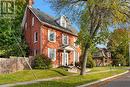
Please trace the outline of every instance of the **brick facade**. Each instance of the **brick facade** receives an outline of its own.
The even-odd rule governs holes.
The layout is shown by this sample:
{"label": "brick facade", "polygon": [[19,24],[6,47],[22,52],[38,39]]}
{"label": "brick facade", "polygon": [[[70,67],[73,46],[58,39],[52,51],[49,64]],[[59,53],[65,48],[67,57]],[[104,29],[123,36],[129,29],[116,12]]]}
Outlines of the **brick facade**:
{"label": "brick facade", "polygon": [[[74,47],[75,49],[73,50],[67,50],[68,56],[68,61],[69,65],[73,65],[74,63],[74,52],[76,48],[76,53],[77,51],[80,57],[80,53],[81,54],[79,46],[74,46],[74,39],[77,38],[77,35],[76,35],[62,31],[63,30],[59,30],[52,26],[41,23],[36,15],[27,7],[26,12],[26,19],[24,25],[24,30],[23,28],[24,32],[25,38],[30,49],[30,56],[34,56],[34,50],[38,51],[37,52],[37,54],[46,54],[44,55],[48,56],[48,48],[52,48],[56,49],[56,59],[57,60],[53,61],[54,67],[61,66],[62,66],[62,62],[63,60],[62,56],[63,50],[58,49],[62,46],[62,34],[66,34],[69,38],[69,43],[70,47],[73,46],[72,48]],[[50,42],[48,39],[48,30],[50,30],[56,32],[56,42]],[[34,41],[34,33],[37,32],[38,36],[38,40],[35,44]],[[32,26],[32,19],[34,16],[34,26]]]}

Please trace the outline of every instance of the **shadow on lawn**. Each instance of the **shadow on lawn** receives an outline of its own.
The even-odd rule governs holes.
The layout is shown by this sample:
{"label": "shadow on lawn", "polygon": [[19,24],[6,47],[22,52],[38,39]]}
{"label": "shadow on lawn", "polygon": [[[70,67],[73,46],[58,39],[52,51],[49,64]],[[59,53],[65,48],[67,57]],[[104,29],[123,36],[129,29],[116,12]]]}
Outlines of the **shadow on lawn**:
{"label": "shadow on lawn", "polygon": [[67,76],[67,75],[57,70],[51,70],[58,73],[63,76]]}

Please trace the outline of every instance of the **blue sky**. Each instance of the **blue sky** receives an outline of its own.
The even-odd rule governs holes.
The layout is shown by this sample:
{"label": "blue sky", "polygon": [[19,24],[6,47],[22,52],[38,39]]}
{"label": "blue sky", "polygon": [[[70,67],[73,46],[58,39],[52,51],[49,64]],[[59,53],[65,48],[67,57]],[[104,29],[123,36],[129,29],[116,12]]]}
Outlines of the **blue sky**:
{"label": "blue sky", "polygon": [[52,16],[56,16],[56,13],[51,9],[50,4],[46,2],[43,0],[34,0],[34,5],[32,5],[36,8],[39,8],[40,10],[47,13]]}

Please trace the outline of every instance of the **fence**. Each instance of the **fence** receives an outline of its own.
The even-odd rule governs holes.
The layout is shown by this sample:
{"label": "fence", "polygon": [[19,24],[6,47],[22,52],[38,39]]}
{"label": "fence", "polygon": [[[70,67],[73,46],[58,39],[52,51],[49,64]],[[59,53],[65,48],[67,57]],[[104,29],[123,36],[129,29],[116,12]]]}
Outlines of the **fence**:
{"label": "fence", "polygon": [[[0,73],[2,74],[9,73],[13,73],[17,71],[26,70],[24,69],[29,69],[29,68],[25,60],[25,59],[25,58],[21,57],[17,57],[15,58],[0,58]],[[27,62],[28,61],[31,65],[33,57],[28,57],[30,58],[26,58]]]}

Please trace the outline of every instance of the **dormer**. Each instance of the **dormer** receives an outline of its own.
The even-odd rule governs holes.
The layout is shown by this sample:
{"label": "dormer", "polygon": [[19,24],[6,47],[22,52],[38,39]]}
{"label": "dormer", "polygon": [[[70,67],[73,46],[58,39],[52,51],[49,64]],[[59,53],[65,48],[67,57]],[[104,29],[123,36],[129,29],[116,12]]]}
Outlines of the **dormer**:
{"label": "dormer", "polygon": [[67,18],[66,16],[61,16],[60,19],[60,23],[59,21],[60,26],[64,27],[65,28],[70,28],[71,23],[70,22]]}

